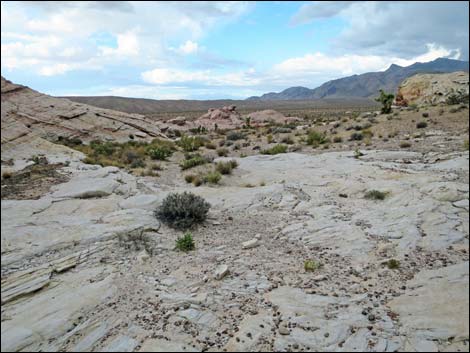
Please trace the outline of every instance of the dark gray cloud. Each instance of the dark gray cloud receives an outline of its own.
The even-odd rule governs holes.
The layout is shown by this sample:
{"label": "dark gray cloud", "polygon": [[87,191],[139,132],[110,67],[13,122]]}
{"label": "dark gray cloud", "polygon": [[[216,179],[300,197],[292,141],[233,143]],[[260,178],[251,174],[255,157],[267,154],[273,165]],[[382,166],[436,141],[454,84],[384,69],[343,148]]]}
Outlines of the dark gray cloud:
{"label": "dark gray cloud", "polygon": [[433,43],[449,50],[458,49],[461,54],[461,59],[468,60],[469,54],[469,6],[467,1],[437,1],[423,2],[419,1],[355,2],[317,2],[303,6],[291,20],[291,24],[303,24],[324,18],[339,16],[348,23],[347,27],[333,43],[336,52],[353,52],[361,54],[380,55],[393,55],[406,58],[414,57],[425,53],[428,49],[427,44]]}

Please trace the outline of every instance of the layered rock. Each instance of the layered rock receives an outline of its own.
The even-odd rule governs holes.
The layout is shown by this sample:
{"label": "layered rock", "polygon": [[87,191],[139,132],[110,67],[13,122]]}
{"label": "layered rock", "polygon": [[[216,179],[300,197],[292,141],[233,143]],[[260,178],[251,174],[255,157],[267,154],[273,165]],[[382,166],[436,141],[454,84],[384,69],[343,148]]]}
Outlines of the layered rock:
{"label": "layered rock", "polygon": [[400,106],[406,106],[412,104],[433,104],[446,103],[451,96],[462,97],[466,96],[468,101],[469,87],[469,72],[460,71],[456,72],[443,74],[418,74],[411,77],[402,82],[398,89],[396,104]]}
{"label": "layered rock", "polygon": [[269,124],[284,124],[301,121],[296,117],[286,117],[281,113],[274,110],[262,110],[264,111],[259,111],[248,114],[249,119],[252,126],[263,126]]}
{"label": "layered rock", "polygon": [[85,142],[95,139],[125,141],[130,138],[143,139],[150,139],[156,137],[164,137],[156,123],[139,114],[130,114],[89,106],[85,104],[76,103],[64,98],[56,98],[43,94],[24,86],[15,84],[1,77],[1,130],[2,152],[14,145],[40,138],[55,142],[59,137],[72,138],[78,138]]}
{"label": "layered rock", "polygon": [[197,126],[201,126],[209,130],[222,129],[222,130],[229,129],[239,128],[245,123],[242,118],[239,112],[236,111],[236,107],[232,105],[233,106],[226,106],[219,109],[211,108],[207,113],[203,115],[194,122]]}

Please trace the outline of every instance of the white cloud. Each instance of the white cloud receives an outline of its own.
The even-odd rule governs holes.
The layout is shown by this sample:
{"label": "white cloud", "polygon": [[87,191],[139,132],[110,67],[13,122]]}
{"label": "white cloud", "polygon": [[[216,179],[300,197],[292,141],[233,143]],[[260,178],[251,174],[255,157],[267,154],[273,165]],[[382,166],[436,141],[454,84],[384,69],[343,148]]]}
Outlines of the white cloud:
{"label": "white cloud", "polygon": [[174,69],[157,68],[153,70],[142,72],[142,79],[148,83],[160,85],[178,83],[199,83],[208,86],[252,86],[260,83],[260,79],[255,77],[253,68],[246,71],[240,71],[229,73],[220,73],[209,70],[198,70],[194,71]]}
{"label": "white cloud", "polygon": [[[174,63],[174,53],[166,46],[172,42],[184,43],[181,47],[181,53],[186,54],[196,53],[199,49],[197,39],[204,35],[216,25],[228,23],[246,12],[252,5],[246,2],[108,2],[83,1],[85,2],[54,2],[53,6],[47,2],[2,2],[1,20],[2,42],[2,67],[12,70],[19,68],[39,74],[60,74],[67,70],[83,70],[122,65],[124,61],[129,66],[144,67],[158,63]],[[95,40],[95,34],[106,33],[108,41],[103,43]],[[110,42],[109,38],[114,38],[115,43]],[[30,11],[31,7],[35,7],[35,11]]]}
{"label": "white cloud", "polygon": [[181,54],[186,55],[192,54],[196,53],[199,49],[198,43],[190,40],[188,40],[178,48],[178,50]]}
{"label": "white cloud", "polygon": [[140,46],[138,36],[137,34],[138,30],[131,30],[117,35],[117,48],[103,46],[99,48],[102,56],[114,56],[119,59],[123,59],[120,57],[136,56],[139,54]]}

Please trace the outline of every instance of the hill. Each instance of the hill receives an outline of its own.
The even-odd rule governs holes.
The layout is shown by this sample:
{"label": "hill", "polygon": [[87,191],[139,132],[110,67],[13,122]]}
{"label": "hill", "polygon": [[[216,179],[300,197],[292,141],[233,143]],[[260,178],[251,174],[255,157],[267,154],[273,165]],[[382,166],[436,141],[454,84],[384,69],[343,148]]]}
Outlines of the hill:
{"label": "hill", "polygon": [[329,81],[314,89],[310,89],[305,87],[291,87],[279,93],[268,93],[258,97],[251,97],[247,99],[253,101],[274,100],[301,100],[331,98],[369,98],[375,96],[380,89],[391,92],[395,92],[402,81],[411,76],[420,73],[448,73],[458,71],[468,71],[469,65],[468,61],[462,61],[443,58],[440,58],[433,61],[425,63],[415,63],[409,66],[405,67],[393,64],[386,70],[381,72],[372,72],[351,76]]}

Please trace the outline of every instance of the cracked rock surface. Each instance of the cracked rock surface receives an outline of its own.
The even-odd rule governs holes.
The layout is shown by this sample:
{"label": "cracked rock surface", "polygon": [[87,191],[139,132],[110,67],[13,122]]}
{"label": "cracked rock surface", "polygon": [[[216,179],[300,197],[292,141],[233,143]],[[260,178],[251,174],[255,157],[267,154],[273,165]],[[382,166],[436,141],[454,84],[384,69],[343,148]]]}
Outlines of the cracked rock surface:
{"label": "cracked rock surface", "polygon": [[[238,159],[239,167],[227,178],[225,186],[191,188],[183,184],[170,187],[148,179],[136,177],[116,168],[85,165],[76,159],[62,169],[70,175],[66,182],[54,186],[37,200],[1,200],[2,302],[2,351],[375,351],[468,350],[469,272],[468,258],[469,214],[469,152],[457,152],[434,155],[400,151],[368,151],[359,159],[353,158],[353,152],[334,152],[312,155],[292,153],[273,156],[254,156]],[[175,239],[182,234],[161,224],[152,213],[168,192],[189,190],[202,196],[212,205],[208,220],[192,232],[197,250],[186,253],[174,251]],[[383,202],[365,199],[364,193],[372,188],[389,193]],[[312,273],[304,270],[305,260],[313,260],[322,265]],[[400,263],[396,269],[387,265],[392,258]],[[242,245],[255,240],[257,246]],[[264,186],[244,187],[247,183]],[[221,268],[224,276],[215,276]]]}

